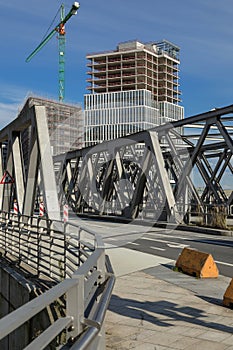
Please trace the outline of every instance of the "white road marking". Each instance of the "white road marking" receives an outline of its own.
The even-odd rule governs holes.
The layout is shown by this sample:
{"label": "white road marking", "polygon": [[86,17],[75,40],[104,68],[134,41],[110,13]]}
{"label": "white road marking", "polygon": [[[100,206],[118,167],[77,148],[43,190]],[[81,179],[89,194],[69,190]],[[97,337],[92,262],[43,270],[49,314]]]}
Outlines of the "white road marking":
{"label": "white road marking", "polygon": [[154,234],[150,233],[145,234],[144,237],[149,236],[154,237],[156,237],[154,236],[159,237],[174,238],[182,240],[188,240],[192,239],[193,240],[194,236],[196,238],[206,238],[206,235],[203,234],[203,235],[198,234],[198,235],[194,233],[193,236],[193,237],[189,237],[191,236],[186,233],[184,236],[171,235],[164,233],[154,232]]}
{"label": "white road marking", "polygon": [[163,251],[167,250],[162,248],[157,247],[153,247],[151,246],[148,248],[162,251]]}
{"label": "white road marking", "polygon": [[151,238],[143,236],[141,239],[145,240],[154,241],[160,242],[164,243],[165,241],[165,243],[170,241],[160,240],[155,238]]}
{"label": "white road marking", "polygon": [[216,263],[228,266],[233,266],[233,264],[228,263],[224,262],[216,261],[215,259],[215,263]]}
{"label": "white road marking", "polygon": [[189,245],[186,245],[174,242],[175,241],[169,241],[165,240],[155,239],[144,237],[145,238],[141,238],[141,239],[157,242],[165,244],[170,247],[176,248],[180,248],[189,247]]}
{"label": "white road marking", "polygon": [[177,243],[171,244],[168,243],[167,246],[171,248],[181,248],[182,249],[186,247],[189,247],[191,245],[179,244],[175,244]]}

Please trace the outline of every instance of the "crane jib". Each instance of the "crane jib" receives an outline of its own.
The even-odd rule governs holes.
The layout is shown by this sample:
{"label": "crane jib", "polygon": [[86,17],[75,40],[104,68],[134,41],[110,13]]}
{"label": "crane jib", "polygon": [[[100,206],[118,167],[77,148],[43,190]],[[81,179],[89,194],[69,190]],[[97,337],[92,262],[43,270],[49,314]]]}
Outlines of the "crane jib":
{"label": "crane jib", "polygon": [[26,62],[29,62],[46,44],[54,35],[57,32],[59,32],[59,28],[61,24],[65,24],[73,15],[77,14],[77,10],[78,10],[80,6],[78,2],[75,2],[72,6],[71,10],[69,12],[63,20],[59,22],[59,23],[46,37],[36,48],[26,59]]}

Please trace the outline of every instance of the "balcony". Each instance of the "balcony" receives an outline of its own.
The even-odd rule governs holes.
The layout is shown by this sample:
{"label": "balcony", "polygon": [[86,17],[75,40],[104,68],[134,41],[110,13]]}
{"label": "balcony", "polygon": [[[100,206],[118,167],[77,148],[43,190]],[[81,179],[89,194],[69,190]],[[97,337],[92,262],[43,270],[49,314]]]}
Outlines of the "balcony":
{"label": "balcony", "polygon": [[106,79],[104,78],[101,79],[101,78],[97,79],[86,79],[86,82],[89,83],[95,84],[98,85],[102,84],[106,85]]}
{"label": "balcony", "polygon": [[146,65],[145,67],[145,62],[137,62],[137,67],[144,67],[145,69]]}
{"label": "balcony", "polygon": [[115,66],[108,66],[108,67],[109,72],[111,70],[121,70],[121,66],[119,65]]}
{"label": "balcony", "polygon": [[125,71],[127,72],[123,72],[122,76],[123,78],[126,77],[135,76],[135,72],[129,72]]}
{"label": "balcony", "polygon": [[121,61],[121,57],[108,57],[108,62],[112,62],[110,63],[115,62],[120,62]]}
{"label": "balcony", "polygon": [[87,71],[87,75],[88,74],[92,75],[97,73],[100,72],[106,72],[106,67],[99,68],[98,66],[98,69],[94,69],[94,70]]}
{"label": "balcony", "polygon": [[123,85],[135,85],[135,80],[124,80],[123,83]]}
{"label": "balcony", "polygon": [[108,79],[116,79],[121,78],[121,74],[109,74],[108,77]]}
{"label": "balcony", "polygon": [[128,65],[124,64],[122,67],[122,70],[127,70],[125,69],[131,70],[135,70],[135,64],[130,64],[132,65],[126,64]]}
{"label": "balcony", "polygon": [[135,56],[123,56],[122,59],[124,61],[128,61],[132,60],[135,61]]}
{"label": "balcony", "polygon": [[[171,63],[172,64],[166,63],[160,63],[158,64],[159,70],[162,69],[162,70],[169,71],[169,68],[171,72],[178,72],[180,71],[178,66],[174,65]],[[165,68],[162,68],[163,67]]]}
{"label": "balcony", "polygon": [[119,81],[115,81],[117,82],[108,82],[108,86],[110,87],[115,86],[121,86],[121,82]]}
{"label": "balcony", "polygon": [[106,61],[101,61],[97,62],[89,62],[85,65],[88,67],[93,67],[97,66],[106,65]]}
{"label": "balcony", "polygon": [[99,78],[106,78],[106,70],[103,71],[88,72],[86,73],[90,75],[94,78],[96,77]]}

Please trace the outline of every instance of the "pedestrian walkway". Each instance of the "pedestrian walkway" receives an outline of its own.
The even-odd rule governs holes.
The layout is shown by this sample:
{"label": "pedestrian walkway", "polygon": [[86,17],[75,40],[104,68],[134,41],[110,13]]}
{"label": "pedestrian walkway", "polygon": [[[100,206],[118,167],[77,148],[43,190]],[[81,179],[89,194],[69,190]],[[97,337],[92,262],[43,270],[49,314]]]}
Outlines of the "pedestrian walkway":
{"label": "pedestrian walkway", "polygon": [[[171,350],[175,349],[196,350],[233,350],[233,310],[222,306],[223,295],[231,279],[220,275],[217,279],[199,279],[173,271],[174,261],[155,261],[155,257],[149,264],[148,258],[145,267],[142,260],[140,269],[140,260],[144,256],[130,257],[126,248],[124,257],[115,255],[123,253],[118,250],[108,252],[117,276],[116,283],[106,317],[106,349],[123,350],[133,349],[138,350]],[[135,259],[136,267],[133,272],[132,261],[127,263],[127,257]]]}

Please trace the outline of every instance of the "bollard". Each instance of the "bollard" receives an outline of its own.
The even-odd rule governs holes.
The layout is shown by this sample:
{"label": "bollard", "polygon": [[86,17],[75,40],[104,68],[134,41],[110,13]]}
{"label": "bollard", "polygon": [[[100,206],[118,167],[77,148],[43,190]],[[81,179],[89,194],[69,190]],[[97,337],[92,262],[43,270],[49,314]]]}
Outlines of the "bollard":
{"label": "bollard", "polygon": [[13,211],[14,209],[14,214],[17,215],[19,214],[18,205],[17,201],[15,199],[14,203],[14,207]]}
{"label": "bollard", "polygon": [[223,299],[223,304],[226,306],[233,307],[233,279],[232,279],[228,287],[225,292]]}
{"label": "bollard", "polygon": [[44,216],[44,203],[42,202],[40,202],[39,211],[39,216]]}
{"label": "bollard", "polygon": [[176,267],[182,271],[183,272],[196,277],[203,278],[217,278],[218,276],[218,269],[213,259],[211,254],[200,252],[196,250],[188,248],[184,248],[177,260],[176,263]]}
{"label": "bollard", "polygon": [[64,205],[63,208],[63,221],[66,222],[68,221],[68,205]]}

